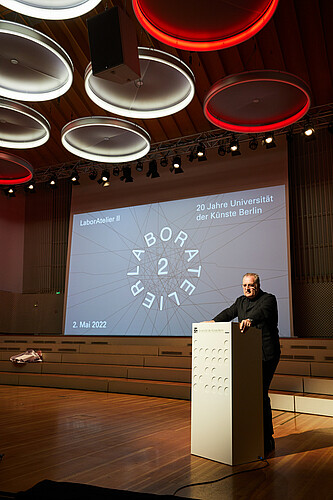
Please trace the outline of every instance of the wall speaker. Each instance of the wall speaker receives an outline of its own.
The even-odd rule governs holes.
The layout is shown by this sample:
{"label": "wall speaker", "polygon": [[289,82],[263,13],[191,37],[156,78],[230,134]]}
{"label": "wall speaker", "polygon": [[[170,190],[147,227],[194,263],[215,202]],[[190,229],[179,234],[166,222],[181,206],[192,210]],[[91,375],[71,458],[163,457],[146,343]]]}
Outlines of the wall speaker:
{"label": "wall speaker", "polygon": [[90,51],[93,75],[119,83],[124,83],[135,80],[140,79],[140,68],[135,27],[134,23],[120,7],[116,6],[86,20],[87,21]]}

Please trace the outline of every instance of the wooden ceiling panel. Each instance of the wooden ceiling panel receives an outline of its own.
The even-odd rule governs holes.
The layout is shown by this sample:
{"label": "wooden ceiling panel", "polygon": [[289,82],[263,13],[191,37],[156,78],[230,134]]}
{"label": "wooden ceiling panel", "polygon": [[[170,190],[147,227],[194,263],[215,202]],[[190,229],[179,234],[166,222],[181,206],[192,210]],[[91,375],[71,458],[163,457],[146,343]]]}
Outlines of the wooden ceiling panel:
{"label": "wooden ceiling panel", "polygon": [[299,30],[297,13],[294,6],[294,2],[286,3],[288,2],[281,2],[276,13],[275,24],[279,39],[280,48],[284,59],[286,71],[295,74],[309,84],[309,73],[306,58],[303,47],[300,30]]}
{"label": "wooden ceiling panel", "polygon": [[181,136],[187,136],[195,134],[197,131],[187,111],[183,110],[174,115],[173,117],[178,127],[181,132]]}
{"label": "wooden ceiling panel", "polygon": [[319,5],[321,13],[321,19],[323,28],[323,32],[325,41],[326,52],[328,60],[329,69],[331,77],[331,81],[333,81],[333,40],[332,17],[332,11],[333,9],[332,4],[332,0],[322,0]]}
{"label": "wooden ceiling panel", "polygon": [[168,136],[166,131],[164,127],[164,122],[160,120],[130,120],[136,123],[143,128],[148,132],[151,138],[151,143],[159,142],[164,141],[168,139]]}
{"label": "wooden ceiling panel", "polygon": [[[313,105],[321,105],[332,99],[332,81],[329,63],[328,53],[326,48],[324,32],[321,14],[318,2],[296,2],[296,9],[301,38],[305,57],[309,70],[309,82],[312,89],[314,100]],[[333,15],[333,4],[331,1],[331,12]]]}
{"label": "wooden ceiling panel", "polygon": [[[223,66],[227,75],[236,74],[245,71],[243,61],[238,46],[233,47],[223,50],[225,51],[219,51]],[[248,42],[243,42],[246,43]]]}
{"label": "wooden ceiling panel", "polygon": [[257,41],[255,37],[245,43],[243,43],[238,46],[238,50],[242,61],[243,61],[244,69],[247,71],[257,70],[261,70],[265,68],[261,52]]}
{"label": "wooden ceiling panel", "polygon": [[281,49],[278,35],[275,26],[274,19],[272,19],[268,25],[256,35],[258,45],[265,69],[270,69],[274,70],[285,71],[285,63]]}
{"label": "wooden ceiling panel", "polygon": [[226,74],[223,64],[218,51],[212,51],[205,54],[205,58],[201,60],[201,64],[207,76],[206,83],[209,83],[209,87],[215,82],[223,78]]}

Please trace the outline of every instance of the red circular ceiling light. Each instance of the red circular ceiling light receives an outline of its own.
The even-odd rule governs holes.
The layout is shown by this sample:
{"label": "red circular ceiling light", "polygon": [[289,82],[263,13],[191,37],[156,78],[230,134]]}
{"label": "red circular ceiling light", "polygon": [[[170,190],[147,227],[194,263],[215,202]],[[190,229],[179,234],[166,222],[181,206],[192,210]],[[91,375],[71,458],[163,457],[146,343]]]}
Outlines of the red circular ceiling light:
{"label": "red circular ceiling light", "polygon": [[215,83],[208,92],[204,101],[204,114],[209,121],[218,127],[235,132],[246,133],[266,132],[283,128],[301,119],[307,112],[310,106],[310,90],[304,81],[294,75],[280,71],[268,70],[246,72],[229,76]]}
{"label": "red circular ceiling light", "polygon": [[238,44],[252,37],[266,25],[273,15],[277,7],[279,0],[210,0],[206,3],[201,0],[171,0],[159,2],[155,0],[132,0],[133,7],[136,17],[145,30],[157,39],[168,45],[184,50],[199,51],[209,51],[227,48]]}
{"label": "red circular ceiling light", "polygon": [[33,176],[33,169],[30,163],[23,159],[15,155],[0,151],[0,185],[5,186],[9,186],[23,184],[30,181]]}

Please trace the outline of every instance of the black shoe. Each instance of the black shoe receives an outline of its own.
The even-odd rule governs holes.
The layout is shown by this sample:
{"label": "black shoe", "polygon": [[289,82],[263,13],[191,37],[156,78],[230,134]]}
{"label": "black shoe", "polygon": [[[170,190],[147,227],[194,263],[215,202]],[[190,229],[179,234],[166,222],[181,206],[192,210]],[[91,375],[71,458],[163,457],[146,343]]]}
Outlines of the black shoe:
{"label": "black shoe", "polygon": [[267,458],[274,452],[275,448],[275,441],[273,437],[270,437],[269,440],[265,441],[264,446],[264,457]]}

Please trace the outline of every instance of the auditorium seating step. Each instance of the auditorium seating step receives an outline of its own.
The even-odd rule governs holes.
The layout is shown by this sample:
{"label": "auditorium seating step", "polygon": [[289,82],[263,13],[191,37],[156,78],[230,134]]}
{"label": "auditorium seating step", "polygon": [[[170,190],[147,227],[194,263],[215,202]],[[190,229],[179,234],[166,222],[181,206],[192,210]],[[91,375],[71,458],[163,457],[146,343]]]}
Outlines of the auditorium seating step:
{"label": "auditorium seating step", "polygon": [[277,410],[289,411],[299,413],[313,414],[333,417],[333,396],[329,395],[322,395],[306,393],[298,393],[286,392],[270,391],[270,396],[272,409]]}
{"label": "auditorium seating step", "polygon": [[[191,385],[191,338],[186,338],[106,337],[101,338],[93,337],[0,335],[0,384],[42,386],[157,396],[184,399],[190,399]],[[271,385],[272,409],[333,416],[333,339],[285,339],[281,339],[282,356]],[[29,348],[42,349],[44,362],[17,366],[9,361],[10,356],[23,352]]]}
{"label": "auditorium seating step", "polygon": [[191,383],[175,382],[154,380],[132,379],[113,377],[108,377],[60,374],[45,374],[19,371],[0,372],[0,384],[5,385],[16,385],[46,387],[74,389],[107,392],[144,395],[190,400]]}

